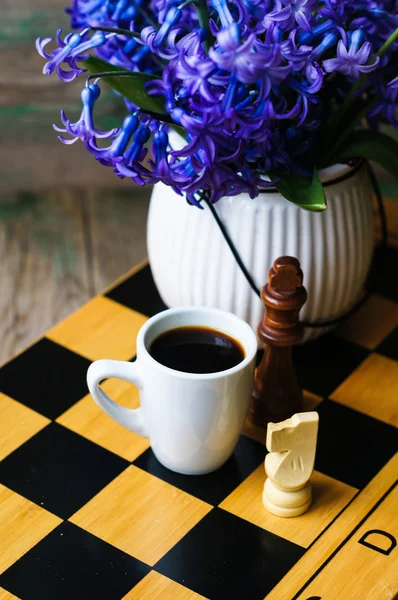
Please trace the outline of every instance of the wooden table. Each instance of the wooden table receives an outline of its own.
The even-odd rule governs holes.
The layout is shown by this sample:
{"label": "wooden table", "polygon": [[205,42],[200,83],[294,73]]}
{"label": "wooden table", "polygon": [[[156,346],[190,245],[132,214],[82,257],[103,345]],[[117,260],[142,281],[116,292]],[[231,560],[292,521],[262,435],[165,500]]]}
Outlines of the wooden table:
{"label": "wooden table", "polygon": [[[265,475],[263,433],[247,425],[233,456],[217,473],[198,477],[181,476],[161,467],[151,451],[149,441],[121,428],[99,410],[87,392],[84,375],[91,361],[104,357],[126,360],[134,359],[136,333],[147,318],[164,308],[145,262],[48,332],[46,336],[6,365],[0,372],[0,600],[96,600],[197,600],[204,597],[213,600],[280,600],[320,598],[324,600],[371,600],[392,599],[398,591],[398,493],[395,483],[398,467],[396,427],[398,418],[397,298],[392,279],[385,276],[398,253],[391,248],[378,257],[382,265],[374,282],[374,294],[359,313],[335,332],[295,350],[295,363],[305,391],[305,408],[319,411],[320,430],[313,484],[314,502],[308,513],[295,519],[278,519],[265,511],[260,498]],[[102,385],[122,406],[138,406],[137,390],[126,383],[110,379]]]}
{"label": "wooden table", "polygon": [[146,256],[146,221],[150,190],[127,184],[126,190],[72,189],[5,193],[0,200],[0,340],[0,365],[44,333],[51,327],[81,306],[128,269]]}

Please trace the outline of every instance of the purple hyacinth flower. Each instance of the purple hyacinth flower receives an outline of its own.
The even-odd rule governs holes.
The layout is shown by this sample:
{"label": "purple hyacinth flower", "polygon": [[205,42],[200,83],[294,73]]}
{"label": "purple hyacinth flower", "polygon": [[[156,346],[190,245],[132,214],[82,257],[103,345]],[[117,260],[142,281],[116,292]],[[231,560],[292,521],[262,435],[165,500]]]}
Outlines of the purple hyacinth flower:
{"label": "purple hyacinth flower", "polygon": [[156,49],[153,42],[158,32],[153,26],[148,26],[144,28],[143,28],[140,34],[142,42],[150,48],[151,52],[155,53]]}
{"label": "purple hyacinth flower", "polygon": [[128,149],[124,152],[122,157],[117,159],[113,164],[115,173],[122,177],[128,177],[133,179],[138,185],[144,185],[149,182],[153,183],[159,180],[153,175],[153,173],[144,167],[141,163],[145,157],[148,151],[144,146],[151,136],[151,131],[148,123],[142,123],[136,130],[131,144]]}
{"label": "purple hyacinth flower", "polygon": [[[395,124],[398,107],[398,79],[394,67],[398,53],[398,42],[394,42],[377,65],[374,55],[398,25],[395,0],[317,0],[202,0],[208,7],[210,20],[206,23],[199,23],[197,6],[177,0],[70,0],[70,17],[75,32],[58,38],[58,48],[49,51],[49,39],[37,42],[38,50],[46,60],[45,73],[57,72],[67,82],[83,72],[81,61],[92,54],[124,69],[158,75],[145,86],[148,93],[161,96],[168,116],[185,129],[185,147],[174,152],[170,145],[166,125],[137,111],[137,107],[124,97],[128,116],[121,129],[106,131],[96,129],[93,114],[99,92],[97,84],[87,84],[82,93],[83,107],[80,118],[70,121],[62,111],[62,124],[57,128],[64,143],[73,143],[79,138],[100,162],[113,168],[117,176],[130,178],[140,185],[162,181],[181,194],[185,191],[191,203],[201,206],[197,191],[203,188],[212,192],[211,200],[245,191],[254,196],[266,184],[264,176],[268,171],[307,173],[316,162],[320,126],[327,117],[324,97],[343,99],[353,79],[368,70],[378,69],[364,86],[364,91],[375,97],[372,112],[368,117],[370,124],[376,126],[385,121]],[[122,28],[141,33],[141,40],[118,34],[94,33],[89,27]],[[212,49],[207,51],[204,24],[217,40]],[[147,157],[148,138],[153,139],[151,159]],[[340,71],[341,75],[336,79],[331,71]],[[106,148],[101,137],[110,138]]]}
{"label": "purple hyacinth flower", "polygon": [[85,143],[86,147],[100,162],[106,166],[114,166],[119,162],[123,161],[123,156],[130,141],[132,136],[139,126],[139,118],[135,115],[128,115],[124,120],[121,128],[110,146],[106,148],[100,148],[96,145],[94,137]]}
{"label": "purple hyacinth flower", "polygon": [[[56,36],[59,47],[51,53],[49,53],[43,48],[54,39],[50,37],[42,40],[39,37],[36,41],[36,50],[42,57],[48,59],[48,61],[43,68],[43,74],[51,75],[55,69],[61,80],[66,81],[73,81],[83,70],[77,68],[67,71],[60,66],[63,61],[66,61],[71,50],[73,49],[81,43],[81,36],[78,34],[68,34],[63,41],[61,38],[61,34],[62,30],[58,28]],[[81,60],[85,60],[89,56],[83,56]]]}
{"label": "purple hyacinth flower", "polygon": [[281,43],[281,52],[282,56],[291,66],[293,71],[299,71],[303,69],[308,63],[313,49],[311,46],[304,45],[302,44],[299,48],[297,45],[295,39],[295,31],[289,35],[289,38]]}
{"label": "purple hyacinth flower", "polygon": [[115,174],[119,176],[122,180],[126,177],[132,179],[137,185],[141,185],[154,184],[158,183],[160,180],[156,175],[141,164],[137,161],[132,164],[129,167],[122,163],[116,163],[114,170]]}
{"label": "purple hyacinth flower", "polygon": [[162,79],[152,81],[146,84],[146,89],[150,95],[160,95],[165,97],[165,107],[167,111],[172,111],[175,106],[175,98],[173,89],[174,77],[174,72],[169,65],[164,68]]}
{"label": "purple hyacinth flower", "polygon": [[[39,54],[48,60],[43,69],[43,74],[51,75],[55,70],[62,81],[72,81],[85,70],[78,68],[75,62],[82,62],[88,58],[88,50],[104,45],[108,39],[115,36],[115,33],[106,34],[100,31],[96,32],[90,39],[86,39],[89,29],[84,30],[78,34],[68,34],[63,41],[61,38],[62,29],[57,30],[57,42],[59,46],[49,54],[44,48],[54,38],[47,38],[43,40],[37,39],[36,44],[36,48]],[[61,68],[62,63],[66,63],[71,68],[68,72]]]}
{"label": "purple hyacinth flower", "polygon": [[151,4],[152,4],[154,11],[157,16],[158,21],[159,23],[163,23],[166,14],[168,9],[170,8],[170,0],[152,0]]}
{"label": "purple hyacinth flower", "polygon": [[311,14],[316,4],[316,0],[276,0],[275,4],[276,8],[275,10],[267,14],[262,23],[268,28],[272,23],[276,23],[282,30],[292,29],[296,24],[305,31],[311,32],[311,26],[309,21],[311,18]]}
{"label": "purple hyacinth flower", "polygon": [[315,46],[312,52],[310,57],[312,61],[318,60],[325,51],[334,46],[338,38],[336,33],[328,32],[323,37],[319,44]]}
{"label": "purple hyacinth flower", "polygon": [[269,0],[235,0],[234,3],[237,7],[239,12],[239,22],[250,23],[251,18],[256,20],[259,24],[263,20],[270,7],[270,4]]}
{"label": "purple hyacinth flower", "polygon": [[266,46],[258,42],[256,37],[253,33],[241,45],[240,40],[240,28],[236,23],[229,27],[220,31],[217,36],[218,46],[217,50],[210,48],[209,55],[216,65],[221,69],[235,74],[238,81],[246,84],[255,83],[261,78],[266,81],[265,92],[268,95],[272,79],[283,80],[289,74],[291,69],[289,65],[284,66],[280,66],[281,58],[281,51],[279,45]]}
{"label": "purple hyacinth flower", "polygon": [[224,116],[214,105],[213,110],[204,112],[201,118],[188,115],[178,108],[172,111],[172,116],[174,120],[182,125],[186,129],[188,142],[181,150],[172,150],[170,154],[175,158],[188,157],[196,157],[202,165],[208,166],[213,165],[218,168],[217,163],[224,157],[230,155],[233,150],[233,144],[239,144],[238,140],[231,139],[229,135],[223,130]]}
{"label": "purple hyacinth flower", "polygon": [[180,151],[173,151],[173,157],[186,157],[196,155],[203,165],[210,166],[214,164],[216,156],[216,146],[214,141],[210,135],[203,134],[196,137],[192,136],[188,144]]}
{"label": "purple hyacinth flower", "polygon": [[235,73],[237,79],[243,83],[253,83],[257,81],[260,75],[262,62],[255,53],[255,46],[256,38],[253,33],[242,45],[240,41],[240,26],[235,23],[230,26],[219,31],[217,35],[218,49],[211,48],[209,52],[209,56],[218,67],[223,70],[231,73]]}
{"label": "purple hyacinth flower", "polygon": [[[165,20],[168,10],[173,6],[179,6],[184,0],[151,0],[151,3],[147,0],[143,0],[140,4],[145,6],[146,4],[150,6],[157,22],[161,25]],[[197,25],[197,14],[194,6],[186,5],[183,10],[184,24],[187,24],[189,30],[196,29]],[[138,0],[128,0],[134,3]]]}
{"label": "purple hyacinth flower", "polygon": [[352,34],[348,50],[341,39],[337,47],[337,57],[335,58],[324,60],[322,64],[326,72],[338,71],[347,76],[358,78],[361,73],[368,73],[374,71],[378,66],[380,59],[376,56],[372,64],[366,64],[369,59],[370,54],[372,50],[372,45],[366,41],[361,45],[364,38],[364,34],[362,30],[355,30]]}
{"label": "purple hyacinth flower", "polygon": [[144,146],[144,145],[149,139],[151,135],[151,131],[148,123],[142,123],[138,128],[134,134],[133,140],[128,150],[124,153],[123,162],[128,165],[131,162],[138,161],[142,161],[145,157],[148,151]]}
{"label": "purple hyacinth flower", "polygon": [[210,102],[217,102],[217,98],[211,90],[211,76],[216,68],[213,61],[199,56],[187,56],[182,52],[176,65],[174,72],[177,79],[181,80],[183,86],[179,93],[183,97],[194,96],[197,92],[206,100]]}
{"label": "purple hyacinth flower", "polygon": [[103,0],[73,0],[73,4],[71,8],[67,8],[65,12],[71,15],[71,26],[75,29],[89,25],[92,25],[89,20],[97,19],[104,16],[104,4]]}
{"label": "purple hyacinth flower", "polygon": [[266,101],[264,113],[264,117],[274,120],[279,120],[290,119],[298,117],[301,111],[301,103],[299,98],[293,107],[289,109],[286,100],[282,97],[276,105],[269,99]]}
{"label": "purple hyacinth flower", "polygon": [[161,26],[159,30],[156,34],[152,42],[155,49],[159,48],[171,30],[180,20],[182,16],[182,10],[178,8],[173,6],[166,13],[164,21]]}
{"label": "purple hyacinth flower", "polygon": [[76,123],[71,123],[62,109],[61,114],[61,118],[64,128],[53,125],[53,127],[57,132],[66,133],[74,136],[70,139],[62,136],[58,136],[61,141],[66,144],[73,144],[79,139],[84,141],[88,141],[92,138],[110,138],[115,137],[120,130],[116,128],[106,132],[96,129],[93,120],[93,111],[94,105],[100,94],[100,87],[94,83],[84,88],[81,93],[83,108],[80,118]]}
{"label": "purple hyacinth flower", "polygon": [[169,155],[168,152],[169,141],[167,132],[163,129],[159,129],[154,135],[152,149],[154,160],[149,160],[149,164],[153,167],[153,172],[159,180],[163,182],[166,185],[175,186],[179,184],[187,184],[192,178],[183,173],[173,169],[168,160]]}
{"label": "purple hyacinth flower", "polygon": [[212,5],[217,12],[219,16],[222,28],[226,28],[233,24],[233,19],[228,7],[227,0],[211,0]]}
{"label": "purple hyacinth flower", "polygon": [[389,88],[396,89],[398,88],[398,76],[395,78],[387,84]]}
{"label": "purple hyacinth flower", "polygon": [[171,113],[173,120],[184,127],[188,133],[194,136],[200,135],[205,131],[211,131],[214,138],[218,138],[221,130],[223,120],[223,116],[217,111],[217,107],[213,107],[213,110],[206,110],[201,117],[188,114],[180,108],[175,108]]}
{"label": "purple hyacinth flower", "polygon": [[152,53],[157,55],[166,60],[170,61],[175,58],[178,58],[180,52],[182,51],[187,55],[196,55],[205,57],[201,48],[203,34],[203,30],[195,31],[188,34],[182,37],[180,36],[181,32],[179,28],[174,29],[168,34],[167,41],[167,47],[165,44],[159,47],[155,47],[154,42],[158,32],[153,26],[147,26],[141,32],[141,39],[145,46],[149,48]]}
{"label": "purple hyacinth flower", "polygon": [[197,162],[195,166],[198,175],[190,181],[187,185],[182,185],[181,188],[187,195],[188,200],[193,204],[197,204],[195,195],[199,189],[208,189],[211,193],[210,200],[213,204],[224,196],[230,195],[234,195],[241,192],[247,191],[251,197],[255,197],[258,193],[257,186],[252,186],[250,182],[236,172],[236,169],[221,164],[217,165],[217,168],[204,166]]}

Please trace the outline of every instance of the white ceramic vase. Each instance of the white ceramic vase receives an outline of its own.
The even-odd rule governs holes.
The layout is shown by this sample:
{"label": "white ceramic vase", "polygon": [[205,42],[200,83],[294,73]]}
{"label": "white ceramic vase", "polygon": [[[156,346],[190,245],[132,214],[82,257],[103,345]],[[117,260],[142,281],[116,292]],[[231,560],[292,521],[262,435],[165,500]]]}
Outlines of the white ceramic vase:
{"label": "white ceramic vase", "polygon": [[[374,242],[372,206],[372,189],[366,165],[355,169],[344,165],[337,165],[322,172],[321,177],[325,185],[328,207],[323,213],[314,213],[301,209],[284,199],[278,192],[263,193],[253,200],[246,194],[221,199],[215,206],[242,258],[258,287],[266,282],[269,268],[277,257],[287,255],[295,256],[301,262],[308,299],[299,316],[306,321],[330,320],[347,311],[360,296],[370,265]],[[245,320],[255,329],[263,315],[264,307],[241,272],[208,207],[203,210],[188,205],[185,200],[163,184],[156,184],[153,191],[150,206],[147,235],[148,251],[153,276],[163,301],[170,307],[197,305],[219,308],[234,313]],[[304,341],[318,337],[326,328],[307,328]]]}

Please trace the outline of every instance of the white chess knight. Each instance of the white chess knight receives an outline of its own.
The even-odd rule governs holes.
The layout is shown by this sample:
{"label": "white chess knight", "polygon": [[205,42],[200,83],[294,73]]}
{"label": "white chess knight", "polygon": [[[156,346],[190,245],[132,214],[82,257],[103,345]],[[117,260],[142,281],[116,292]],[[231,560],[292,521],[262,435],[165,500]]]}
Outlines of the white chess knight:
{"label": "white chess knight", "polygon": [[312,498],[312,489],[309,480],[313,471],[315,458],[319,418],[318,413],[314,412],[295,413],[291,418],[279,423],[269,423],[267,429],[266,446],[269,452],[265,459],[265,469],[267,476],[264,486],[263,495],[263,502],[268,511],[278,516],[285,517],[294,517],[302,514],[309,508]]}

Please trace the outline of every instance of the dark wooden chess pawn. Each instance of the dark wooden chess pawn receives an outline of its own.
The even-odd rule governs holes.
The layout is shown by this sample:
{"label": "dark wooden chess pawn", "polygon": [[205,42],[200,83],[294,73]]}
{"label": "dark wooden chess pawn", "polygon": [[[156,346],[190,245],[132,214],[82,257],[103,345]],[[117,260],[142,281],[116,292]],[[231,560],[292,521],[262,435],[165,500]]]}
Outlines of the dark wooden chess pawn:
{"label": "dark wooden chess pawn", "polygon": [[303,275],[298,260],[292,257],[285,256],[276,259],[268,274],[268,283],[263,287],[261,295],[265,308],[264,318],[260,323],[258,329],[259,338],[265,345],[264,355],[261,362],[256,371],[251,405],[249,411],[249,418],[251,422],[260,427],[264,427],[269,421],[278,422],[290,417],[302,409],[302,391],[297,381],[292,362],[292,347],[302,339],[303,333],[303,328],[299,321],[299,312],[308,297],[303,284]]}

